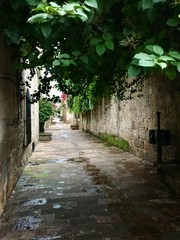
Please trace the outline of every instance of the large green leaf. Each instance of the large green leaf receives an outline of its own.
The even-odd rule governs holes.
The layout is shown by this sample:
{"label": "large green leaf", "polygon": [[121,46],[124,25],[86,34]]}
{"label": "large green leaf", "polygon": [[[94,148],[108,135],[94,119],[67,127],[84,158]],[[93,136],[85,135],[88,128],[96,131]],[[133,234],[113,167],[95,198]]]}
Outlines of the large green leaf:
{"label": "large green leaf", "polygon": [[37,5],[39,1],[37,0],[26,0],[27,3],[32,6],[36,6]]}
{"label": "large green leaf", "polygon": [[128,69],[128,77],[135,77],[139,75],[141,71],[141,68],[137,66],[130,65],[130,67]]}
{"label": "large green leaf", "polygon": [[82,8],[77,8],[76,11],[75,17],[76,16],[79,18],[84,22],[88,20],[88,18],[87,14],[85,14]]}
{"label": "large green leaf", "polygon": [[164,54],[164,50],[162,49],[163,48],[157,45],[153,45],[153,49],[154,53],[158,54],[160,56]]}
{"label": "large green leaf", "polygon": [[107,49],[114,50],[114,45],[113,41],[109,40],[107,40],[107,42],[106,40],[104,44]]}
{"label": "large green leaf", "polygon": [[89,63],[89,58],[85,55],[84,55],[80,57],[81,61],[87,64]]}
{"label": "large green leaf", "polygon": [[166,62],[169,61],[175,61],[174,58],[164,55],[164,56],[159,57],[158,59]]}
{"label": "large green leaf", "polygon": [[177,68],[178,72],[180,72],[180,63],[178,63]]}
{"label": "large green leaf", "polygon": [[90,41],[90,45],[93,45],[91,46],[96,45],[102,41],[102,40],[98,38],[94,38]]}
{"label": "large green leaf", "polygon": [[153,46],[154,45],[148,45],[144,48],[148,51],[146,52],[154,53]]}
{"label": "large green leaf", "polygon": [[52,31],[51,25],[49,24],[43,24],[42,26],[41,24],[41,29],[43,34],[46,39],[49,37]]}
{"label": "large green leaf", "polygon": [[143,59],[139,60],[139,61],[138,65],[144,67],[154,67],[155,65],[154,61],[150,60]]}
{"label": "large green leaf", "polygon": [[99,56],[103,55],[106,50],[105,46],[103,45],[105,44],[100,43],[96,45],[96,51]]}
{"label": "large green leaf", "polygon": [[38,13],[40,14],[36,14],[29,18],[28,21],[30,23],[42,23],[47,21],[48,20],[54,18],[52,16],[46,13]]}
{"label": "large green leaf", "polygon": [[176,51],[171,51],[167,54],[174,58],[178,60],[180,60],[180,53]]}
{"label": "large green leaf", "polygon": [[160,69],[165,69],[167,67],[167,63],[163,62],[157,62],[157,64],[162,68]]}
{"label": "large green leaf", "polygon": [[166,25],[173,27],[178,26],[176,25],[180,24],[180,19],[176,18],[171,18],[167,20]]}
{"label": "large green leaf", "polygon": [[58,60],[54,60],[52,64],[54,65],[52,66],[58,66],[62,63]]}
{"label": "large green leaf", "polygon": [[61,60],[62,58],[69,59],[70,57],[70,55],[66,53],[62,53],[64,54],[60,54],[59,57]]}
{"label": "large green leaf", "polygon": [[153,0],[142,0],[142,6],[143,10],[149,9],[153,8]]}
{"label": "large green leaf", "polygon": [[154,59],[156,57],[154,55],[150,55],[145,53],[141,53],[143,52],[137,54],[133,57],[136,59],[142,60],[140,59],[145,60],[149,60],[150,61]]}
{"label": "large green leaf", "polygon": [[93,7],[93,8],[98,9],[98,4],[96,0],[86,0],[84,3],[88,6]]}
{"label": "large green leaf", "polygon": [[73,50],[72,55],[79,56],[81,53],[81,51],[74,51]]}

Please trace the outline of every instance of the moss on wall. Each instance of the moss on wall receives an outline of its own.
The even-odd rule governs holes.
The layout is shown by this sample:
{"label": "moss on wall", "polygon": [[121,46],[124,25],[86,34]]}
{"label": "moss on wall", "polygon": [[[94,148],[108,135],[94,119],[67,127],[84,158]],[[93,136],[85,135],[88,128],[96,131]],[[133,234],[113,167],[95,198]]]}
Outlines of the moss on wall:
{"label": "moss on wall", "polygon": [[125,140],[122,138],[112,135],[104,133],[99,133],[98,136],[100,139],[110,144],[111,145],[116,146],[116,147],[126,151],[129,149],[129,143]]}

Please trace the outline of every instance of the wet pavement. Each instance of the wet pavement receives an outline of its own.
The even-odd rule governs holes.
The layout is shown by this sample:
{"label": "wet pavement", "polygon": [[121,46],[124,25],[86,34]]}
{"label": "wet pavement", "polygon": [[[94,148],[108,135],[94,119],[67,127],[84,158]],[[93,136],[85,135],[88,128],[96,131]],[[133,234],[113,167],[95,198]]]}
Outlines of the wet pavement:
{"label": "wet pavement", "polygon": [[0,240],[7,240],[113,240],[180,240],[180,207],[179,200],[162,183],[160,177],[156,172],[153,165],[143,160],[109,145],[90,135],[79,130],[71,130],[69,126],[60,122],[50,126],[48,131],[52,132],[52,140],[45,142],[39,142],[22,175],[18,182],[11,198],[0,221]]}

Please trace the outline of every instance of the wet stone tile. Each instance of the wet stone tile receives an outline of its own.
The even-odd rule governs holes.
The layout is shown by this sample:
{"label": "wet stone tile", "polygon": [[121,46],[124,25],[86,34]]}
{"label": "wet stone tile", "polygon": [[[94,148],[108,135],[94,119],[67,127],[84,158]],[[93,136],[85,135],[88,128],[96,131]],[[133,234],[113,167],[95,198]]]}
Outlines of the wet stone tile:
{"label": "wet stone tile", "polygon": [[13,230],[17,231],[20,230],[24,230],[35,229],[40,228],[41,220],[40,218],[37,218],[33,216],[25,216],[27,217],[22,217],[17,220],[16,221],[16,222],[13,227]]}

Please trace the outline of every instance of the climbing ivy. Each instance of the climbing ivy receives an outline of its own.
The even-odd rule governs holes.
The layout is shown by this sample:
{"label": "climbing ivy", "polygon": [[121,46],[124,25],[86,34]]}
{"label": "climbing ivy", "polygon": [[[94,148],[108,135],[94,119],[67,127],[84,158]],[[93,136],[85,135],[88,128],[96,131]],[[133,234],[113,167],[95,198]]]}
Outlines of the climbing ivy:
{"label": "climbing ivy", "polygon": [[[93,108],[94,104],[102,97],[117,92],[117,96],[122,99],[124,86],[124,76],[134,77],[139,79],[139,75],[147,75],[154,71],[159,71],[172,80],[178,78],[180,70],[179,36],[180,24],[180,0],[135,0],[131,1],[125,0],[69,0],[65,1],[33,0],[12,0],[8,1],[2,0],[0,3],[1,31],[6,38],[7,42],[15,47],[17,54],[21,59],[20,63],[16,68],[20,70],[37,68],[41,70],[45,69],[45,73],[40,78],[40,83],[38,91],[33,94],[34,99],[40,99],[42,93],[48,94],[50,87],[50,82],[55,79],[59,89],[75,98],[74,102],[79,102],[78,111],[85,111]],[[31,72],[33,77],[34,71]]]}

